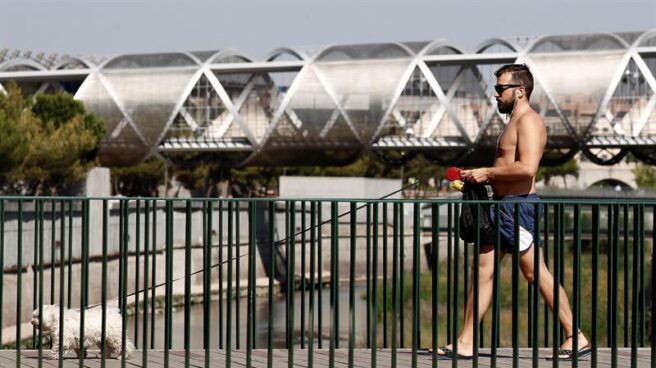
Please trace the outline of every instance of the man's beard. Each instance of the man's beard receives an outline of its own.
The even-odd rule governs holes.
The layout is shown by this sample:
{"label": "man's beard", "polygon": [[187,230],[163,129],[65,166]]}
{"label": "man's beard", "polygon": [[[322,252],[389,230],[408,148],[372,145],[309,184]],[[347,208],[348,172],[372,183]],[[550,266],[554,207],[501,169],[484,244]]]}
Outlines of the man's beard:
{"label": "man's beard", "polygon": [[516,100],[513,96],[513,100],[506,103],[505,103],[500,100],[497,102],[499,112],[503,114],[509,114],[513,111],[515,104]]}

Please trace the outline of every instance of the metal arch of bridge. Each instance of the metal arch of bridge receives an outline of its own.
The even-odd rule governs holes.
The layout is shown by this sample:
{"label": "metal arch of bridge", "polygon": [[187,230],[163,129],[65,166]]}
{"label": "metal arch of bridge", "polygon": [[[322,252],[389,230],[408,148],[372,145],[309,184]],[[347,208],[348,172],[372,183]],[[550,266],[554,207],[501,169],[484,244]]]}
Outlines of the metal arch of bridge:
{"label": "metal arch of bridge", "polygon": [[[471,138],[454,108],[454,97],[467,71],[473,72],[484,92],[488,90],[479,67],[525,61],[533,69],[537,85],[545,96],[545,111],[551,108],[567,133],[563,135],[550,135],[549,148],[558,149],[581,150],[597,163],[608,164],[632,150],[641,153],[656,147],[656,118],[656,46],[647,41],[656,38],[656,30],[644,33],[629,45],[617,36],[609,35],[625,46],[616,53],[621,54],[592,118],[586,126],[571,122],[572,111],[562,108],[562,93],[550,89],[541,70],[545,65],[536,65],[534,48],[545,38],[538,39],[524,49],[501,39],[492,39],[481,44],[475,53],[466,54],[442,41],[426,45],[424,49],[417,52],[404,44],[398,44],[400,49],[406,50],[406,66],[395,84],[391,98],[383,108],[382,117],[373,124],[375,131],[374,135],[361,137],[356,123],[351,120],[353,97],[334,90],[333,81],[321,70],[322,66],[361,62],[354,58],[336,61],[325,61],[320,58],[330,47],[312,57],[293,49],[278,49],[269,54],[265,62],[254,62],[244,57],[242,62],[219,63],[212,57],[203,62],[189,53],[184,53],[198,65],[197,70],[178,99],[158,137],[144,137],[140,126],[131,119],[131,113],[117,101],[121,100],[109,88],[108,93],[138,137],[141,145],[148,146],[153,141],[160,142],[154,146],[144,147],[149,153],[172,154],[176,152],[201,151],[224,155],[249,152],[267,155],[267,141],[284,119],[293,113],[291,106],[296,100],[295,92],[302,87],[303,77],[313,74],[334,108],[333,117],[323,130],[342,119],[359,143],[358,151],[369,149],[381,152],[390,151],[471,152],[493,148],[483,139],[490,124],[500,116],[495,109],[486,115]],[[202,75],[206,77],[229,112],[228,126],[235,121],[244,137],[205,136],[164,139],[173,119],[181,110],[194,85]],[[244,87],[238,99],[234,101],[219,80],[217,75],[251,74],[250,83],[256,75],[266,76],[275,89],[274,73],[297,73],[287,90],[279,93],[282,97],[269,121],[269,125],[263,137],[256,137],[250,130],[249,121],[239,113],[251,93],[249,85]],[[430,129],[420,134],[383,134],[383,128],[389,120],[401,115],[395,106],[415,69],[425,81],[433,98],[432,104],[438,107],[437,113],[432,116]],[[620,119],[608,110],[614,95],[630,62],[636,66],[643,81],[645,94],[633,97],[646,101],[629,134],[618,131],[615,124],[610,134],[598,134],[595,130],[599,121]],[[0,83],[11,79],[21,82],[43,83],[74,80],[86,82],[91,74],[97,73],[113,59],[96,66],[83,60],[85,68],[48,70],[35,65],[32,61],[15,59],[0,64]],[[451,86],[442,86],[430,67],[459,66],[459,71]],[[296,136],[286,143],[292,151],[305,139],[302,132],[311,124],[318,123],[295,118]],[[444,117],[452,121],[459,132],[459,136],[442,136],[435,134]],[[339,135],[327,139],[322,149],[340,150]],[[596,157],[594,150],[611,151],[610,158]],[[454,52],[447,54],[433,54],[429,52],[440,48],[449,48]],[[285,61],[275,60],[282,54],[292,55],[299,60]],[[495,46],[501,46],[511,51],[501,52],[488,52]],[[16,66],[24,66],[35,70],[6,71]],[[596,51],[565,50],[561,53],[580,52],[595,55]],[[366,62],[376,63],[381,60],[372,58]],[[591,37],[588,44],[597,42]],[[405,121],[398,127],[405,128]],[[107,82],[100,82],[107,88]],[[637,154],[638,158],[648,156]]]}

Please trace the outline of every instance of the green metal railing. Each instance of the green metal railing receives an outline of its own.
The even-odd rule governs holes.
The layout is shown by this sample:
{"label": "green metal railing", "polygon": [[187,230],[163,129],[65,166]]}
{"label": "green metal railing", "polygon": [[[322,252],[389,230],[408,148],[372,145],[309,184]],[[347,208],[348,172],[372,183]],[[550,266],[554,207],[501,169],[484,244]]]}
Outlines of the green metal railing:
{"label": "green metal railing", "polygon": [[[3,347],[16,350],[16,367],[21,366],[21,350],[38,349],[38,367],[44,364],[51,343],[42,330],[25,331],[18,322],[27,322],[32,308],[43,312],[44,305],[59,303],[59,340],[64,341],[64,312],[68,307],[80,316],[76,328],[80,342],[94,332],[86,328],[101,310],[100,365],[105,368],[110,308],[119,308],[122,316],[120,366],[126,366],[129,340],[137,349],[130,358],[145,367],[152,363],[151,351],[162,351],[164,367],[173,366],[173,350],[184,350],[184,366],[190,366],[191,352],[202,351],[204,366],[230,365],[245,353],[245,365],[255,366],[254,350],[266,350],[267,367],[274,366],[274,349],[286,349],[288,367],[300,364],[314,365],[316,349],[328,349],[329,367],[338,365],[337,349],[347,349],[348,366],[356,364],[358,349],[370,349],[366,365],[376,366],[382,351],[391,353],[391,366],[417,365],[428,358],[433,366],[458,366],[457,358],[450,362],[438,359],[437,347],[452,343],[456,356],[468,292],[473,292],[473,316],[479,315],[481,236],[471,245],[460,240],[460,200],[172,199],[8,198],[0,198],[0,263],[5,266],[0,278],[0,326],[16,324],[15,344]],[[616,368],[622,349],[626,349],[632,367],[640,367],[639,348],[649,348],[652,368],[656,361],[653,334],[655,330],[654,234],[656,200],[535,201],[537,244],[554,279],[554,311],[548,310],[537,286],[545,276],[537,266],[524,279],[519,254],[514,253],[501,260],[499,240],[494,247],[491,309],[473,328],[473,367],[487,359],[492,366],[500,364],[499,348],[511,348],[511,365],[518,368],[522,351],[529,349],[533,367],[544,361],[545,348],[555,355],[565,336],[560,324],[559,306],[568,298],[575,328],[581,328],[593,346],[585,366],[605,366],[598,352],[610,350],[610,365]],[[474,202],[477,215],[487,210],[489,202]],[[79,354],[79,366],[95,357]],[[32,296],[25,298],[23,288],[31,286]],[[63,350],[59,351],[58,366],[64,366]],[[540,252],[534,252],[534,263],[539,263]],[[16,290],[5,287],[14,279]],[[494,229],[497,239],[502,235],[498,226]],[[578,334],[573,334],[574,346],[578,346]],[[515,223],[520,220],[515,202]],[[579,366],[577,358],[570,365]]]}

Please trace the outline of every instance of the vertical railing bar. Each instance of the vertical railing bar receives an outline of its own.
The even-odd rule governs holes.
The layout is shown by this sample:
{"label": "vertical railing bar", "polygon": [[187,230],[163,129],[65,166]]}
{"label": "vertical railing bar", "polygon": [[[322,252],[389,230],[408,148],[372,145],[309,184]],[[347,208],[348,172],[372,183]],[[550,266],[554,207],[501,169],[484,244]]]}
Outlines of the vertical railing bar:
{"label": "vertical railing bar", "polygon": [[203,301],[204,314],[203,319],[204,323],[203,327],[204,351],[204,363],[205,367],[210,367],[211,331],[212,322],[211,319],[211,286],[212,256],[212,245],[213,201],[203,201],[203,230],[204,234],[203,251],[203,262],[204,266],[203,283],[204,294]]}
{"label": "vertical railing bar", "polygon": [[139,304],[141,291],[139,290],[140,272],[140,259],[141,255],[140,253],[141,241],[140,243],[141,235],[141,200],[137,199],[135,205],[135,266],[134,303],[135,307],[134,320],[134,345],[137,350],[139,347]]}
{"label": "vertical railing bar", "polygon": [[[606,256],[607,266],[606,264],[607,285],[612,285],[612,266],[613,262],[612,253],[613,255],[612,248],[614,242],[613,223],[614,209],[613,205],[609,204],[607,210],[607,233]],[[611,319],[613,309],[617,307],[609,303],[612,299],[612,291],[610,287],[606,287],[606,306],[606,338],[607,346],[610,347],[612,343],[611,341],[612,331],[616,328],[609,323],[608,323]]]}
{"label": "vertical railing bar", "polygon": [[[574,207],[574,232],[575,230],[574,247],[575,247],[573,265],[574,269],[573,296],[573,329],[572,333],[573,339],[573,351],[578,351],[578,345],[579,339],[578,334],[580,322],[580,269],[581,265],[580,261],[581,253],[581,205],[577,203]],[[578,355],[576,352],[573,356],[572,367],[574,368],[578,368]]]}
{"label": "vertical railing bar", "polygon": [[107,289],[108,243],[108,229],[109,225],[108,206],[108,200],[104,199],[102,203],[102,257],[101,278],[102,282],[101,297],[101,316],[102,320],[101,325],[101,367],[104,368],[106,364],[107,351],[106,340],[107,323],[106,319],[107,313]]}
{"label": "vertical railing bar", "polygon": [[420,289],[420,263],[419,265],[420,230],[419,222],[420,216],[420,202],[414,202],[413,205],[413,297],[413,312],[412,316],[413,320],[412,331],[412,368],[417,367],[417,352],[420,342],[419,320],[420,314],[420,297],[419,293]]}
{"label": "vertical railing bar", "polygon": [[638,314],[639,321],[638,323],[640,336],[639,341],[640,348],[645,346],[645,312],[646,308],[644,280],[645,273],[644,270],[644,258],[645,260],[644,251],[645,251],[644,238],[645,229],[644,226],[644,218],[645,208],[643,203],[639,204],[638,236],[638,240],[639,272],[638,270],[639,278],[639,284],[638,288],[639,292],[639,302]]}
{"label": "vertical railing bar", "polygon": [[255,338],[254,334],[255,308],[255,261],[256,225],[256,203],[252,200],[248,202],[248,220],[249,224],[248,231],[249,236],[248,243],[248,273],[249,277],[248,284],[247,315],[247,347],[246,364],[248,368],[252,367],[252,352],[254,348],[254,344]]}
{"label": "vertical railing bar", "polygon": [[512,204],[514,210],[513,213],[514,228],[513,226],[514,238],[514,247],[512,255],[512,334],[513,356],[513,368],[517,368],[519,365],[519,292],[519,274],[520,270],[519,266],[520,244],[519,240],[520,228],[520,207],[518,201]]}
{"label": "vertical railing bar", "polygon": [[[564,204],[561,208],[562,215],[561,216],[562,226],[560,227],[560,231],[558,235],[560,240],[561,251],[559,252],[559,256],[557,259],[559,263],[560,279],[560,283],[559,287],[566,284],[565,275],[566,277],[565,269],[566,269],[564,261],[565,259],[565,251],[566,247],[565,236],[565,232],[567,229],[567,224],[565,220],[566,218],[564,212],[566,208]],[[559,334],[559,340],[562,340],[565,335],[564,330],[561,323],[558,328]]]}
{"label": "vertical railing bar", "polygon": [[460,246],[459,242],[460,232],[460,224],[458,220],[460,217],[460,204],[454,204],[454,225],[455,229],[454,240],[454,257],[453,264],[454,262],[453,295],[454,315],[452,321],[453,325],[452,336],[452,343],[454,359],[452,361],[452,367],[455,368],[458,366],[458,350],[459,346],[458,335],[458,324],[460,307],[458,307],[459,301],[459,273],[458,269],[460,260],[459,251]]}
{"label": "vertical railing bar", "polygon": [[155,339],[155,314],[156,292],[155,288],[156,282],[157,258],[157,200],[153,200],[152,217],[152,245],[153,243],[152,252],[152,256],[151,297],[152,304],[153,306],[150,311],[151,315],[150,316],[151,325],[150,323],[150,349],[154,349]]}
{"label": "vertical railing bar", "polygon": [[[473,291],[473,343],[473,367],[478,367],[479,361],[479,345],[478,343],[480,339],[479,320],[479,293],[480,287],[479,283],[480,275],[480,260],[481,242],[480,231],[477,230],[475,236],[473,255],[472,284],[471,288]],[[481,229],[481,204],[476,202],[475,207],[476,229]],[[467,270],[465,267],[465,274],[467,274]]]}
{"label": "vertical railing bar", "polygon": [[[4,274],[5,264],[4,260],[5,248],[5,200],[0,198],[0,310],[4,311]],[[0,313],[0,326],[3,326],[3,314],[5,313]],[[0,345],[3,340],[3,335],[2,328],[0,328]],[[61,305],[64,306],[63,299],[62,299]],[[62,249],[65,249],[64,244],[62,244]],[[62,256],[62,263],[64,258]],[[63,280],[63,277],[60,279]],[[63,285],[62,288],[63,291]]]}
{"label": "vertical railing bar", "polygon": [[[544,258],[544,263],[547,268],[549,264],[549,233],[550,229],[549,218],[549,207],[546,203],[544,206],[544,227],[543,231],[544,235],[544,239],[542,255]],[[543,309],[544,313],[543,317],[544,323],[544,346],[545,348],[549,346],[549,309],[547,306],[547,302],[543,298]]]}
{"label": "vertical railing bar", "polygon": [[651,308],[650,328],[651,334],[650,354],[651,368],[656,368],[656,317],[656,302],[653,300],[656,295],[656,206],[652,206],[652,244],[651,267],[651,280],[650,284],[652,297]]}
{"label": "vertical railing bar", "polygon": [[373,203],[372,216],[372,248],[371,289],[372,293],[370,303],[372,323],[370,332],[371,334],[371,357],[372,365],[376,366],[376,360],[378,344],[378,310],[377,306],[378,296],[378,245],[379,225],[378,221],[379,217],[379,203]]}
{"label": "vertical railing bar", "polygon": [[[462,278],[463,276],[463,305],[461,311],[462,315],[466,315],[466,306],[469,292],[470,288],[470,282],[469,278],[471,269],[469,265],[470,251],[470,247],[468,242],[463,241],[463,258],[462,256],[463,264],[462,268],[463,272]],[[475,340],[471,342],[475,345]],[[476,321],[476,318],[473,319]]]}
{"label": "vertical railing bar", "polygon": [[[564,288],[565,283],[566,279],[565,280],[566,273],[565,256],[567,247],[565,239],[565,232],[568,230],[566,218],[567,218],[565,214],[567,209],[567,205],[562,204],[560,208],[560,217],[561,225],[559,228],[559,232],[558,236],[559,238],[560,250],[558,256],[554,258],[554,262],[557,258],[559,263],[560,282],[557,286],[559,291]],[[559,323],[558,333],[559,341],[563,341],[566,337],[563,326]],[[561,303],[567,301],[565,300],[561,300]],[[558,320],[560,322],[560,314]]]}
{"label": "vertical railing bar", "polygon": [[56,255],[55,251],[56,235],[55,201],[53,200],[49,202],[51,206],[50,213],[51,224],[50,229],[51,236],[50,241],[50,263],[50,298],[51,304],[55,304],[55,263]]}
{"label": "vertical railing bar", "polygon": [[366,334],[367,348],[372,348],[373,344],[371,339],[372,323],[371,309],[372,301],[371,284],[372,286],[371,271],[371,251],[372,253],[371,244],[371,230],[372,223],[371,214],[371,207],[368,202],[366,205],[366,273],[366,299],[367,303],[366,314]]}
{"label": "vertical railing bar", "polygon": [[165,232],[166,236],[165,276],[166,282],[165,311],[165,328],[164,351],[164,366],[169,368],[172,330],[171,326],[172,312],[172,281],[173,249],[173,236],[172,227],[174,222],[173,215],[173,200],[166,200],[166,214],[165,218],[166,228]]}
{"label": "vertical railing bar", "polygon": [[398,317],[399,295],[399,271],[398,273],[399,265],[399,203],[393,203],[393,224],[392,275],[392,331],[391,335],[392,339],[391,343],[392,347],[391,358],[391,367],[395,368],[397,364],[398,328]]}
{"label": "vertical railing bar", "polygon": [[[497,363],[497,349],[499,344],[500,314],[500,275],[501,271],[500,264],[500,246],[501,240],[500,225],[500,221],[494,221],[495,225],[494,257],[493,286],[493,306],[491,340],[491,366],[495,367]],[[493,206],[495,219],[500,219],[500,203],[495,203]]]}
{"label": "vertical railing bar", "polygon": [[553,273],[554,282],[553,285],[554,300],[553,313],[553,337],[552,347],[553,367],[556,368],[559,366],[559,361],[557,358],[559,354],[559,340],[560,336],[559,331],[560,326],[559,321],[560,291],[560,264],[558,261],[561,248],[561,239],[559,235],[563,224],[562,219],[562,204],[558,204],[554,206],[554,244]]}
{"label": "vertical railing bar", "polygon": [[119,273],[118,294],[117,303],[119,308],[121,308],[122,299],[121,296],[123,295],[122,290],[123,284],[122,286],[123,259],[122,255],[123,247],[123,241],[124,223],[125,219],[123,214],[124,208],[125,200],[119,200],[119,240],[118,238],[119,245],[119,255],[118,259],[119,263]]}
{"label": "vertical railing bar", "polygon": [[533,285],[532,304],[533,310],[531,323],[532,327],[532,350],[533,366],[537,368],[539,364],[538,348],[539,348],[538,336],[539,318],[539,296],[540,274],[540,268],[542,264],[541,255],[540,232],[540,225],[541,211],[542,207],[541,203],[535,203],[534,206],[534,236],[534,244],[532,245],[534,254],[533,262],[534,266]]}
{"label": "vertical railing bar", "polygon": [[149,270],[150,234],[150,200],[145,200],[144,205],[144,259],[143,302],[142,329],[143,333],[142,340],[142,367],[147,368],[148,362],[148,319],[149,303],[154,300],[149,300],[148,294],[149,276],[150,268]]}
{"label": "vertical railing bar", "polygon": [[382,263],[383,271],[383,348],[387,349],[388,347],[388,273],[388,206],[388,202],[383,202],[383,213],[382,228],[383,236],[382,234],[383,245],[382,249],[383,253],[383,259]]}
{"label": "vertical railing bar", "polygon": [[317,218],[318,224],[318,228],[317,261],[318,283],[318,288],[317,295],[318,299],[317,304],[319,309],[317,314],[318,344],[318,348],[322,350],[323,334],[322,324],[323,320],[323,308],[322,297],[323,283],[322,266],[323,266],[322,259],[323,248],[322,250],[323,237],[322,228],[323,224],[322,219],[322,214],[323,202],[319,202]]}
{"label": "vertical railing bar", "polygon": [[[79,337],[80,341],[85,341],[85,310],[88,304],[88,279],[89,275],[88,271],[89,249],[89,199],[85,199],[82,203],[83,204],[82,219],[82,233],[81,250],[82,254],[81,261],[81,287],[80,294],[81,298],[80,307],[80,326]],[[86,357],[86,347],[80,347],[79,358],[80,365],[84,365],[84,360]],[[122,313],[123,326],[123,331],[125,331],[125,313]],[[125,346],[124,339],[122,346]]]}
{"label": "vertical railing bar", "polygon": [[[127,281],[128,275],[129,245],[129,200],[124,202],[123,213],[124,218],[123,223],[122,241],[123,248],[121,251],[122,267],[121,274],[122,276],[120,281],[121,285],[121,293],[120,297],[121,301],[121,346],[126,348],[127,340],[127,291],[128,285]],[[83,217],[85,225],[85,235],[83,245],[85,249],[83,263],[85,270],[84,274],[88,276],[88,259],[89,255],[88,228],[89,217],[88,208],[88,201],[85,201],[84,213]],[[121,367],[125,368],[126,358],[126,349],[121,348]],[[83,306],[86,307],[88,299],[85,295],[85,301]],[[86,294],[86,283],[82,293]],[[81,341],[85,340],[81,336]]]}
{"label": "vertical railing bar", "polygon": [[334,232],[330,231],[332,236],[331,241],[335,252],[330,255],[332,260],[334,254],[334,288],[330,289],[334,291],[334,307],[333,311],[335,324],[333,324],[334,332],[333,336],[335,349],[339,349],[340,318],[339,309],[339,285],[340,281],[339,277],[339,228],[338,203],[335,201],[335,206],[331,209],[332,211],[331,218],[334,219]]}
{"label": "vertical railing bar", "polygon": [[[124,260],[123,257],[124,249],[123,245],[125,237],[124,235],[125,229],[125,222],[124,209],[126,200],[119,200],[119,211],[118,240],[118,286],[117,305],[120,311],[123,312],[123,264]],[[80,244],[80,268],[84,269],[84,253],[83,246]],[[82,213],[82,223],[84,223],[84,210]],[[82,229],[84,229],[84,225],[82,225]],[[84,274],[81,275],[84,279]],[[120,321],[123,321],[122,316]]]}
{"label": "vertical railing bar", "polygon": [[614,218],[613,225],[613,241],[612,250],[613,254],[612,259],[612,268],[610,271],[612,276],[611,291],[611,300],[610,305],[614,306],[611,315],[611,325],[614,326],[611,335],[611,367],[617,367],[617,290],[618,268],[619,238],[620,233],[619,220],[619,205],[613,205]]}
{"label": "vertical railing bar", "polygon": [[598,359],[597,343],[598,327],[598,309],[597,305],[598,301],[599,277],[599,236],[600,228],[599,224],[600,218],[600,209],[598,203],[592,206],[592,287],[591,315],[592,325],[591,336],[592,340],[591,365],[593,367],[597,367]]}
{"label": "vertical railing bar", "polygon": [[310,273],[309,306],[309,329],[308,352],[308,367],[312,368],[313,366],[314,345],[315,331],[314,327],[315,313],[315,305],[314,301],[315,295],[314,291],[316,287],[315,280],[315,275],[316,269],[315,264],[316,234],[317,230],[316,213],[316,201],[312,201],[310,211],[310,225],[311,229],[310,236]]}
{"label": "vertical railing bar", "polygon": [[349,280],[349,336],[348,359],[348,366],[353,368],[354,364],[355,334],[355,294],[354,290],[355,276],[356,250],[356,223],[357,219],[356,204],[355,202],[350,202],[350,233]]}
{"label": "vertical railing bar", "polygon": [[292,343],[291,340],[291,336],[292,332],[290,328],[290,282],[290,234],[293,233],[290,229],[290,202],[285,200],[285,235],[284,242],[286,259],[285,270],[286,279],[285,282],[285,345],[286,349],[291,350]]}
{"label": "vertical railing bar", "polygon": [[305,349],[306,330],[305,323],[305,308],[306,304],[305,302],[306,280],[306,201],[301,201],[301,227],[302,231],[301,236],[301,283],[300,287],[301,289],[301,324],[300,329],[301,337],[300,341],[301,345],[301,349]]}
{"label": "vertical railing bar", "polygon": [[624,339],[624,347],[629,347],[629,289],[630,291],[629,282],[629,231],[629,224],[628,205],[624,203],[623,208],[623,260],[624,264],[623,275],[623,288],[622,292],[624,301],[623,325]]}
{"label": "vertical railing bar", "polygon": [[433,353],[432,356],[432,367],[437,368],[438,362],[437,352],[438,344],[439,324],[438,326],[439,312],[439,265],[440,261],[439,256],[439,238],[440,232],[439,209],[439,205],[436,203],[431,203],[431,238],[432,274],[432,281],[431,285],[432,289],[432,325],[432,342],[431,344]]}
{"label": "vertical railing bar", "polygon": [[218,306],[219,312],[218,323],[219,327],[218,331],[219,349],[224,349],[224,342],[223,338],[224,334],[224,320],[226,319],[223,314],[224,309],[223,306],[224,295],[223,280],[223,252],[224,244],[223,240],[224,232],[224,201],[219,199],[218,210],[218,253],[219,257],[218,262],[219,262],[218,279]]}
{"label": "vertical railing bar", "polygon": [[[59,341],[63,340],[64,336],[63,332],[64,328],[63,316],[63,312],[65,305],[64,301],[65,299],[65,282],[64,278],[65,274],[65,250],[66,230],[65,201],[60,199],[60,249],[59,272],[60,273],[59,288],[60,321],[61,328],[59,334]],[[63,354],[61,354],[58,360],[58,367],[63,367]],[[0,234],[3,234],[3,229],[0,229]],[[0,222],[4,222],[4,219],[0,219]],[[0,259],[0,265],[4,264]],[[2,292],[0,288],[0,295]],[[103,287],[105,284],[103,281]],[[2,326],[1,321],[0,326]]]}
{"label": "vertical railing bar", "polygon": [[[631,290],[632,295],[631,298],[631,367],[637,367],[638,330],[638,320],[637,316],[638,312],[638,283],[639,261],[639,251],[638,234],[639,228],[638,224],[639,212],[638,214],[639,208],[637,205],[633,205],[633,230],[632,234],[633,238],[632,261],[633,260]],[[628,310],[624,310],[624,314],[628,315]],[[628,273],[628,269],[624,272]],[[624,292],[628,294],[628,290]],[[628,326],[624,327],[628,330]]]}
{"label": "vertical railing bar", "polygon": [[446,303],[447,305],[447,344],[451,344],[451,339],[453,335],[452,300],[452,269],[453,249],[453,241],[452,243],[453,235],[453,203],[449,201],[448,205],[447,224],[448,222],[447,231],[447,284],[446,282],[447,291],[446,295],[447,299]]}
{"label": "vertical railing bar", "polygon": [[405,275],[405,252],[404,221],[404,203],[401,201],[399,209],[399,255],[400,259],[399,270],[399,278],[400,288],[399,286],[400,298],[399,306],[400,312],[399,326],[400,349],[405,347],[404,341],[405,333],[405,315],[404,311],[405,307],[405,289],[404,285]]}
{"label": "vertical railing bar", "polygon": [[527,286],[527,345],[529,349],[530,347],[532,352],[534,345],[533,336],[533,327],[532,323],[534,311],[535,306],[533,306],[533,295],[537,290],[533,287],[533,283],[529,282],[526,282]]}
{"label": "vertical railing bar", "polygon": [[295,302],[294,295],[296,289],[295,286],[295,244],[296,240],[295,231],[296,201],[290,201],[290,211],[289,226],[287,236],[289,239],[289,246],[287,255],[288,259],[288,274],[287,272],[288,283],[287,294],[289,299],[288,308],[289,312],[288,327],[289,338],[288,355],[288,364],[289,368],[292,368],[294,364],[294,344],[295,340],[294,333],[295,318],[294,313],[294,306]]}
{"label": "vertical railing bar", "polygon": [[227,214],[228,218],[227,251],[227,286],[226,309],[226,347],[225,345],[226,353],[226,358],[225,366],[231,366],[232,362],[232,306],[233,298],[232,294],[233,280],[233,226],[233,207],[234,203],[229,200]]}
{"label": "vertical railing bar", "polygon": [[189,367],[190,359],[190,341],[191,337],[190,333],[191,315],[190,311],[191,305],[191,241],[192,237],[191,218],[191,200],[185,200],[185,245],[184,268],[184,325],[183,330],[184,342],[184,363],[185,367]]}
{"label": "vertical railing bar", "polygon": [[[34,233],[33,240],[33,259],[32,263],[34,267],[32,267],[33,290],[32,295],[32,310],[38,309],[39,301],[38,297],[40,283],[38,277],[39,270],[38,266],[44,262],[39,259],[39,241],[42,237],[40,235],[42,228],[40,225],[39,218],[40,210],[42,203],[40,199],[35,199],[34,204],[34,216],[35,218],[33,232]],[[40,334],[36,326],[32,326],[32,342],[31,349],[36,349]]]}
{"label": "vertical railing bar", "polygon": [[256,262],[257,248],[257,202],[252,202],[253,207],[252,212],[253,219],[252,236],[250,240],[251,246],[251,251],[247,252],[251,258],[251,264],[253,272],[251,276],[251,281],[253,285],[253,289],[251,291],[251,297],[252,301],[251,306],[251,316],[250,321],[252,322],[251,329],[251,343],[252,349],[258,349],[257,342],[257,304],[256,291],[257,284],[256,278],[257,266]]}
{"label": "vertical railing bar", "polygon": [[[16,288],[17,292],[16,309],[17,312],[16,321],[21,321],[22,297],[21,291],[22,289],[22,276],[23,234],[23,200],[18,198],[18,212],[17,227],[18,225],[17,234],[18,237],[17,242],[17,281]],[[21,324],[17,322],[16,327],[16,367],[20,368],[21,364]]]}
{"label": "vertical railing bar", "polygon": [[276,266],[277,249],[275,239],[274,241],[275,229],[275,214],[274,210],[275,202],[271,200],[268,204],[269,237],[268,235],[270,250],[270,264],[269,266],[270,270],[268,288],[268,312],[269,318],[267,330],[267,368],[273,368],[273,320],[271,316],[273,316],[273,306],[274,290],[273,290]]}
{"label": "vertical railing bar", "polygon": [[330,329],[329,352],[329,368],[335,368],[335,342],[338,338],[337,326],[338,320],[337,321],[338,314],[334,311],[337,310],[335,289],[337,288],[337,277],[335,265],[338,263],[337,244],[338,221],[337,214],[337,202],[331,200],[330,204],[331,208],[331,215],[330,219],[331,227],[331,238],[330,275]]}
{"label": "vertical railing bar", "polygon": [[[35,228],[38,226],[39,229],[38,234],[38,263],[35,262],[35,270],[38,270],[38,298],[39,320],[39,326],[43,326],[44,287],[43,286],[44,277],[43,273],[45,264],[44,259],[44,208],[44,201],[38,199],[34,201],[38,203],[36,207],[37,209]],[[43,330],[39,328],[38,335],[38,362],[37,366],[41,368],[43,360]],[[61,317],[62,313],[61,314],[62,309],[60,307],[60,329],[63,321]],[[58,355],[62,356],[63,352],[59,349],[60,351]],[[21,340],[17,340],[18,345]],[[21,323],[20,319],[17,323]],[[51,283],[51,290],[53,285]],[[36,293],[34,296],[36,300]]]}
{"label": "vertical railing bar", "polygon": [[68,308],[72,308],[72,273],[73,251],[73,224],[74,220],[73,215],[73,202],[69,207],[68,215],[69,219],[68,226],[68,235],[69,233],[68,242],[68,267],[67,290],[68,290],[67,303]]}
{"label": "vertical railing bar", "polygon": [[252,237],[251,242],[253,251],[248,253],[252,256],[251,263],[253,272],[252,273],[252,281],[253,287],[251,291],[252,292],[251,315],[252,316],[251,335],[252,349],[258,349],[257,342],[256,334],[257,328],[257,321],[258,321],[256,308],[257,304],[257,296],[256,289],[257,285],[256,280],[257,265],[256,267],[257,247],[257,202],[253,202],[253,218]]}
{"label": "vertical railing bar", "polygon": [[237,201],[234,206],[235,216],[234,225],[235,223],[235,240],[234,244],[235,248],[235,346],[238,351],[241,347],[241,343],[240,339],[241,331],[240,325],[241,315],[240,307],[241,283],[241,275],[240,271],[241,267],[240,263],[241,255],[240,220],[240,214],[241,202]]}

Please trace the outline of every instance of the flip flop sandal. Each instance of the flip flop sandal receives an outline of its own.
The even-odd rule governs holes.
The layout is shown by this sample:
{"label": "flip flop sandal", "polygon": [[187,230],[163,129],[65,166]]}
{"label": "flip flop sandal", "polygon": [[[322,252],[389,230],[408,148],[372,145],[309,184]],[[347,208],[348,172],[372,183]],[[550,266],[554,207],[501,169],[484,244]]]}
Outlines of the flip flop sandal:
{"label": "flip flop sandal", "polygon": [[[581,358],[591,354],[592,349],[590,343],[580,349],[576,352],[570,349],[559,349],[556,358],[560,361],[570,361],[574,359],[574,357]],[[555,358],[552,356],[545,356],[546,360],[552,360]]]}
{"label": "flip flop sandal", "polygon": [[[451,349],[450,349],[445,346],[444,346],[437,348],[440,350],[444,352],[444,354],[436,354],[439,360],[452,360],[456,359],[456,356]],[[457,359],[460,360],[470,360],[474,357],[473,356],[469,356],[458,354],[457,355]],[[432,349],[428,349],[428,353],[433,356],[433,352]]]}

